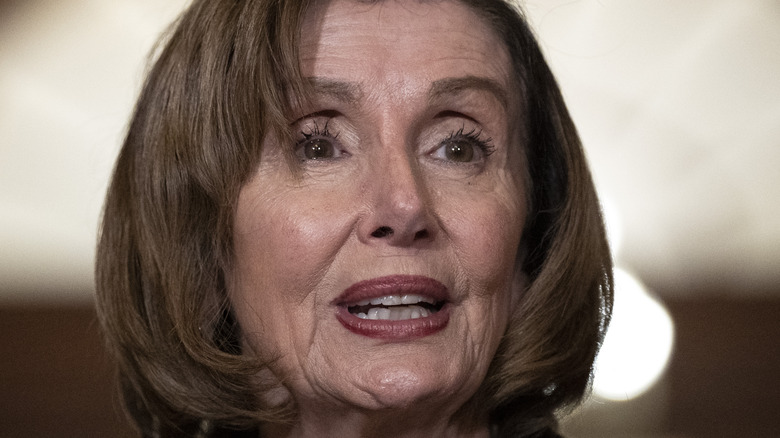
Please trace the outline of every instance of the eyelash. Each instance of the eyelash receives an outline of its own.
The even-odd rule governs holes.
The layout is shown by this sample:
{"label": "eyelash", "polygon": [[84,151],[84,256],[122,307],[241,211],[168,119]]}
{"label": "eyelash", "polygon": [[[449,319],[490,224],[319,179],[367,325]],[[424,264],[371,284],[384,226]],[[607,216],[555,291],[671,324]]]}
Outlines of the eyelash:
{"label": "eyelash", "polygon": [[307,140],[311,139],[313,137],[329,137],[334,139],[338,138],[339,132],[333,135],[328,128],[329,119],[321,129],[315,120],[313,122],[313,126],[307,126],[308,133],[306,130],[301,130],[300,134],[304,137],[296,143],[300,144]]}
{"label": "eyelash", "polygon": [[473,128],[469,132],[464,132],[465,127],[461,127],[458,131],[452,132],[445,140],[441,142],[443,144],[449,141],[452,141],[458,139],[465,139],[477,146],[481,151],[486,158],[495,151],[495,147],[492,142],[492,138],[483,138],[481,129]]}

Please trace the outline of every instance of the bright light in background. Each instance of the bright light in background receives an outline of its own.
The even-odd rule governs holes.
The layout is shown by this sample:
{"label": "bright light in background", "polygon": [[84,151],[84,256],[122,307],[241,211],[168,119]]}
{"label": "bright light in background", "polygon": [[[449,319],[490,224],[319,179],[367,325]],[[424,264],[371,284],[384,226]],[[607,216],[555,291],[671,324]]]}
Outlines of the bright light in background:
{"label": "bright light in background", "polygon": [[672,319],[662,304],[652,297],[638,280],[624,269],[616,268],[614,273],[615,277],[615,292],[613,317],[602,348],[595,365],[596,369],[593,387],[594,394],[602,398],[618,401],[624,401],[638,396],[650,388],[662,375],[670,358],[673,344],[674,330]]}
{"label": "bright light in background", "polygon": [[662,375],[670,358],[673,344],[673,322],[662,303],[653,298],[640,281],[625,269],[621,268],[620,252],[623,234],[623,221],[617,206],[610,197],[601,192],[600,197],[607,235],[615,266],[614,274],[615,290],[613,317],[602,348],[597,360],[593,388],[594,394],[601,398],[618,401],[624,401],[638,396],[649,389]]}
{"label": "bright light in background", "polygon": [[607,238],[610,248],[613,260],[617,260],[622,241],[623,233],[623,224],[616,205],[610,198],[603,195],[599,195],[607,234]]}

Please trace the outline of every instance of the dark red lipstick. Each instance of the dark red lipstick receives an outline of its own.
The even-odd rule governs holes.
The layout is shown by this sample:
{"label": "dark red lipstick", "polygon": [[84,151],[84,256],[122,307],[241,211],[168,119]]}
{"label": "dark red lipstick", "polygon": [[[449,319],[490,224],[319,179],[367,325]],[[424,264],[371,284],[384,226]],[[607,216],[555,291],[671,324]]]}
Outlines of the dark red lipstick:
{"label": "dark red lipstick", "polygon": [[445,328],[449,320],[449,291],[442,283],[429,277],[405,275],[395,275],[366,280],[353,284],[332,302],[337,308],[336,317],[345,328],[354,333],[372,338],[390,340],[408,340],[431,335]]}

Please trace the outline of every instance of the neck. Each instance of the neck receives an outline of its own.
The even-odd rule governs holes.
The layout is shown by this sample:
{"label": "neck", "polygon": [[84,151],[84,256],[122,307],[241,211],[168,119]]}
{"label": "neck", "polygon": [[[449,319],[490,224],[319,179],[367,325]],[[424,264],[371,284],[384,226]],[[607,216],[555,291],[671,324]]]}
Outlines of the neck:
{"label": "neck", "polygon": [[486,420],[475,426],[473,422],[455,421],[454,415],[447,415],[443,413],[428,415],[411,410],[402,412],[373,411],[369,412],[323,412],[319,415],[311,412],[301,415],[294,424],[287,425],[273,424],[263,425],[261,429],[261,438],[302,438],[332,436],[348,438],[361,438],[365,437],[380,438],[388,437],[399,438],[427,438],[431,437],[450,438],[489,438],[489,430]]}

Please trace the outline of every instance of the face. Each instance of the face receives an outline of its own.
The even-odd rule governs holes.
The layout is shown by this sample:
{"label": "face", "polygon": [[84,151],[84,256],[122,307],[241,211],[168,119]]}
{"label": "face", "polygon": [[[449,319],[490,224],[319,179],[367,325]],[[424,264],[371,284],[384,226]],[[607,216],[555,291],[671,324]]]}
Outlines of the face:
{"label": "face", "polygon": [[[519,118],[508,56],[500,40],[473,12],[456,2],[383,2],[373,5],[337,0],[316,5],[303,21],[300,57],[304,76],[313,84],[314,97],[291,121],[298,141],[283,145],[272,138],[266,139],[259,167],[241,189],[234,228],[235,266],[229,293],[248,348],[272,362],[269,370],[283,385],[282,397],[293,397],[302,416],[358,408],[362,410],[413,409],[416,415],[454,413],[480,386],[503,333],[519,288],[513,271],[525,215],[522,150],[515,122]],[[284,163],[283,149],[293,148],[300,168],[297,173]]]}

